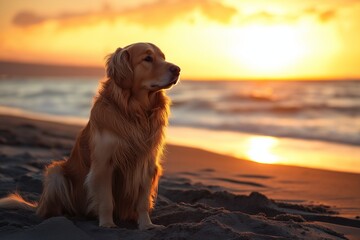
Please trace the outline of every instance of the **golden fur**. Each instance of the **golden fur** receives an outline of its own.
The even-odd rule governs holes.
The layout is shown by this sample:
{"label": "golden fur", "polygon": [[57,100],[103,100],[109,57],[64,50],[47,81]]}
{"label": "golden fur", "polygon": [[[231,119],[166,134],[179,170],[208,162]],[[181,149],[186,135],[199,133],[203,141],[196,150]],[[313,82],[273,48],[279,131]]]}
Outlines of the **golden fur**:
{"label": "golden fur", "polygon": [[149,218],[149,211],[153,208],[158,186],[158,180],[162,172],[160,160],[162,154],[164,141],[164,127],[168,124],[169,100],[163,90],[177,83],[180,70],[176,65],[166,62],[164,55],[158,47],[149,43],[136,43],[123,48],[119,48],[112,54],[108,56],[106,65],[107,79],[102,83],[90,114],[89,122],[80,133],[70,156],[67,160],[55,161],[47,167],[45,174],[44,187],[38,206],[21,200],[20,196],[12,195],[5,199],[0,200],[0,207],[19,206],[36,209],[37,214],[45,218],[58,215],[85,216],[94,215],[99,217],[99,226],[108,227],[115,227],[113,219],[136,219],[141,230],[156,227]]}

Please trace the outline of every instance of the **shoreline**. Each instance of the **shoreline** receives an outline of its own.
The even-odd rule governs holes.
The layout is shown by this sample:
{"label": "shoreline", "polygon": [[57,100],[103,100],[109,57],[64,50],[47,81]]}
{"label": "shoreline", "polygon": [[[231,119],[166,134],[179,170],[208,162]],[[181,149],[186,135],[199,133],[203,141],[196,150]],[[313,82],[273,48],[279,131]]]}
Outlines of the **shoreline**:
{"label": "shoreline", "polygon": [[[169,144],[166,148],[164,163],[164,175],[161,179],[157,206],[153,214],[153,220],[166,226],[165,230],[148,232],[151,236],[165,239],[176,232],[182,236],[188,236],[199,231],[198,238],[207,238],[200,229],[208,229],[215,232],[214,239],[228,238],[233,235],[221,228],[226,226],[236,230],[236,236],[244,236],[250,232],[255,240],[270,234],[289,238],[310,239],[328,238],[333,239],[345,239],[331,230],[345,234],[348,239],[356,239],[360,237],[360,221],[356,219],[360,212],[360,174],[343,173],[291,166],[264,164],[249,161],[192,147]],[[81,125],[76,125],[30,119],[0,114],[0,170],[1,180],[0,198],[16,188],[29,200],[37,200],[41,190],[42,168],[52,160],[68,156]],[[88,234],[95,233],[100,239],[107,230],[99,229],[94,221],[84,221],[62,218],[52,218],[41,223],[37,218],[27,212],[0,210],[0,215],[6,222],[0,229],[0,237],[10,233],[22,240],[20,236],[31,236],[31,232],[21,229],[25,226],[35,232],[46,227],[47,231],[53,231],[53,220],[65,228],[64,232],[72,231],[69,225]],[[112,230],[113,236],[134,236],[143,236],[141,232],[121,227],[117,230]],[[263,233],[259,233],[259,228],[253,227],[257,223],[261,224]],[[221,225],[213,225],[213,218]],[[302,237],[300,229],[307,229]],[[295,223],[299,228],[292,227]]]}
{"label": "shoreline", "polygon": [[[292,166],[344,173],[349,173],[360,174],[360,165],[356,156],[360,156],[360,147],[352,144],[339,143],[313,139],[306,139],[268,136],[252,133],[225,131],[227,130],[215,130],[203,129],[170,125],[167,130],[166,142],[170,144],[197,148],[242,159],[247,161],[287,166]],[[62,124],[84,126],[88,120],[84,118],[65,116],[59,116],[42,113],[37,113],[15,108],[0,106],[0,115],[17,117]],[[260,149],[268,154],[264,156],[252,156],[247,149],[254,139],[262,144],[261,140],[273,139],[277,143],[270,149]],[[266,162],[256,159],[260,157],[275,159],[274,161]],[[259,143],[255,143],[252,147],[254,152],[259,148]],[[342,159],[340,165],[337,159]],[[220,140],[218,136],[221,136]]]}

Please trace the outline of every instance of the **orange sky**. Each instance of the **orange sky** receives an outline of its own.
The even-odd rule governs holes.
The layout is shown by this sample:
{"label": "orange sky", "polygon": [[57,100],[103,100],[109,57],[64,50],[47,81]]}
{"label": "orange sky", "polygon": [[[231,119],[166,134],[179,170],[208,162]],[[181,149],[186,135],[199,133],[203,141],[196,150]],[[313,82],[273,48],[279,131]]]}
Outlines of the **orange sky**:
{"label": "orange sky", "polygon": [[47,0],[0,0],[0,59],[46,63],[103,66],[105,56],[119,46],[124,46],[134,42],[145,41],[153,42],[165,52],[167,59],[182,67],[182,79],[246,79],[329,78],[333,79],[360,78],[360,1],[354,0],[283,1],[279,0],[201,0],[197,1],[183,0],[152,0],[122,1],[79,0],[73,1]]}

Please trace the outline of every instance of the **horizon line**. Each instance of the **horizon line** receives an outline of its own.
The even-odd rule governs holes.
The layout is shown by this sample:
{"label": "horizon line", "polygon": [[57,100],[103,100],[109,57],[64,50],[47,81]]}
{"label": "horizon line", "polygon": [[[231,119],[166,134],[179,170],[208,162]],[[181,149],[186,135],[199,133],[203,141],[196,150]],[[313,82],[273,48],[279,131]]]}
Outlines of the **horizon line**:
{"label": "horizon line", "polygon": [[[20,61],[0,59],[0,79],[8,77],[18,77],[22,76],[37,77],[71,77],[69,76],[78,77],[88,77],[92,76],[101,78],[105,76],[105,66],[91,65],[63,64]],[[200,81],[204,82],[225,81],[231,82],[236,81],[311,81],[360,81],[360,76],[356,77],[323,77],[315,76],[313,77],[251,77],[237,78],[221,77],[185,77],[184,81]],[[19,69],[12,69],[12,67],[25,67],[18,72]],[[67,74],[63,71],[67,69]]]}

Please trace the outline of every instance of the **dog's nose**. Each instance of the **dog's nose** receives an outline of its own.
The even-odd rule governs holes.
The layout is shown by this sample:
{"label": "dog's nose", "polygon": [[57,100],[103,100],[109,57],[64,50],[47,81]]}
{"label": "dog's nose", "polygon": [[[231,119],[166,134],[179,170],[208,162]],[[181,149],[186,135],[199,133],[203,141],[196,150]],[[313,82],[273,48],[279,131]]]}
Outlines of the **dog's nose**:
{"label": "dog's nose", "polygon": [[172,74],[178,76],[180,72],[181,69],[177,66],[175,65],[171,65],[169,69]]}

